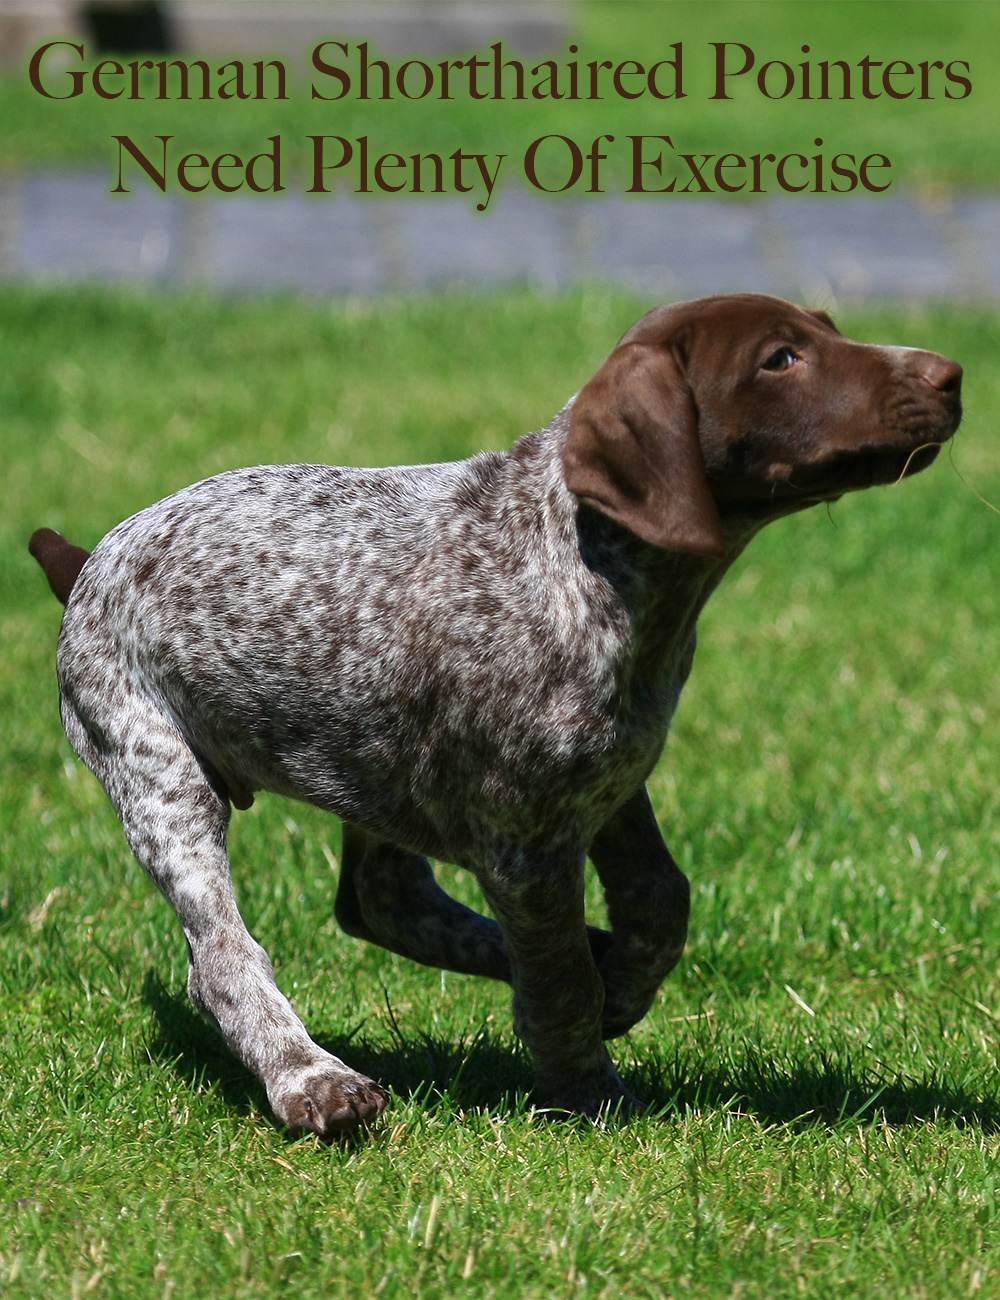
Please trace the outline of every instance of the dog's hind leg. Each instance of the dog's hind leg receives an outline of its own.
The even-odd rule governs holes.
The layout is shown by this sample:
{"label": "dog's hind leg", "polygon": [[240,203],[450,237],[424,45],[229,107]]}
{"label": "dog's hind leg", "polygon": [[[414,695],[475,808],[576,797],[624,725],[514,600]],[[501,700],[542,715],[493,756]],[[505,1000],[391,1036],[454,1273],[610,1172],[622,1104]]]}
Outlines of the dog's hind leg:
{"label": "dog's hind leg", "polygon": [[375,1120],[387,1102],[383,1089],[316,1045],[276,985],[268,954],[249,934],[237,908],[225,847],[230,807],[204,773],[196,757],[171,719],[121,675],[113,686],[108,673],[95,691],[63,689],[63,718],[72,745],[100,779],[120,817],[133,853],[176,910],[187,940],[190,957],[189,991],[195,1004],[217,1024],[227,1044],[265,1086],[273,1112],[283,1123],[313,1131],[325,1139]]}

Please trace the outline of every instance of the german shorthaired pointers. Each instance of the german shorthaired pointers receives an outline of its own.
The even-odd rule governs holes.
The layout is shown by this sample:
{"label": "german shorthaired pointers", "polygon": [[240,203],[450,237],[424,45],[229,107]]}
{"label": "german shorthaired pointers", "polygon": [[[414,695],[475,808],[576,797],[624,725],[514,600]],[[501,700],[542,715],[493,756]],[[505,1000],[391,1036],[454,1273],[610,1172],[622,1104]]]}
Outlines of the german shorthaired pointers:
{"label": "german shorthaired pointers", "polygon": [[[190,996],[259,1079],[279,1120],[327,1136],[373,1122],[387,1104],[384,1089],[315,1045],[275,983],[269,958],[244,927],[233,893],[225,845],[231,804],[244,809],[261,789],[313,803],[342,817],[345,831],[335,916],[347,932],[429,965],[510,982],[516,1029],[532,1056],[540,1104],[590,1115],[635,1105],[604,1045],[643,1017],[686,942],[690,887],[664,846],[643,785],[658,758],[694,654],[696,618],[726,569],[763,524],[851,490],[893,482],[928,465],[960,423],[960,366],[928,351],[858,344],[842,337],[827,316],[760,295],[737,295],[656,308],[631,328],[594,376],[543,431],[461,463],[381,469],[293,465],[234,470],[191,486],[117,526],[90,556],[44,529],[31,546],[66,608],[57,657],[63,720],[72,746],[105,786],[136,856],[178,913],[190,948]],[[427,858],[455,861],[474,873],[496,921],[456,903],[437,886]],[[584,925],[583,874],[589,854],[606,895],[609,931]]]}

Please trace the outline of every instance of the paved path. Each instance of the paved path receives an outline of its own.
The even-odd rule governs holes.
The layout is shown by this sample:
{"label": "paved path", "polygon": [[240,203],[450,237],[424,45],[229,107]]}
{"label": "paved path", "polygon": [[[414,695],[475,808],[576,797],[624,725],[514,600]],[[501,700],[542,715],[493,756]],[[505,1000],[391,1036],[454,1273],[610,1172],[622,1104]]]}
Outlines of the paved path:
{"label": "paved path", "polygon": [[1000,195],[961,195],[931,203],[913,197],[810,199],[763,198],[747,202],[616,198],[555,200],[511,189],[495,195],[485,216],[460,199],[361,200],[352,196],[182,199],[141,190],[124,199],[110,196],[105,172],[36,173],[0,183],[0,279],[209,286],[234,291],[282,289],[320,295],[370,295],[406,289],[527,283],[551,290],[583,281],[609,283],[665,298],[750,288],[808,300],[1000,299]]}

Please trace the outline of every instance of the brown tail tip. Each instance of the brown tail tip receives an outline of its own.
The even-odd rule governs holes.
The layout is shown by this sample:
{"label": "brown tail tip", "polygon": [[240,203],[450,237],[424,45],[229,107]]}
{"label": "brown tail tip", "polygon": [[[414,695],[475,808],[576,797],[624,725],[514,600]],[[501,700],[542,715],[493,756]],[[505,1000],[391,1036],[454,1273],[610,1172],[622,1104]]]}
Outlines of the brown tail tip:
{"label": "brown tail tip", "polygon": [[42,528],[34,533],[29,542],[29,551],[42,567],[53,592],[62,604],[66,604],[74,584],[90,553],[84,549],[73,545],[52,529]]}

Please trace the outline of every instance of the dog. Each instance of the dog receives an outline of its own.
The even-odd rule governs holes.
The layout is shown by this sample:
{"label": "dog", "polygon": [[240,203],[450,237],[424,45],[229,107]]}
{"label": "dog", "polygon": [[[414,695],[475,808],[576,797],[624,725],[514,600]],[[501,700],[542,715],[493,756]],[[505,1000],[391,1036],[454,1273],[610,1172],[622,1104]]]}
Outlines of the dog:
{"label": "dog", "polygon": [[[597,372],[546,428],[523,437],[506,453],[483,453],[463,462],[376,470],[299,465],[235,469],[191,486],[119,524],[90,555],[43,528],[29,544],[66,609],[57,653],[62,717],[72,747],[105,787],[136,857],[176,910],[190,949],[189,994],[263,1085],[278,1120],[326,1138],[373,1123],[388,1101],[384,1089],[315,1044],[276,985],[268,955],[248,933],[236,905],[225,847],[230,814],[266,790],[317,805],[344,819],[335,917],[346,932],[424,964],[510,982],[516,1031],[532,1057],[539,1106],[591,1116],[639,1106],[615,1070],[606,1043],[644,1017],[686,943],[690,886],[665,847],[645,790],[693,661],[697,617],[727,568],[764,524],[856,489],[893,483],[927,466],[960,423],[961,366],[931,352],[850,342],[826,315],[758,294],[713,297],[654,309],[627,332]],[[495,921],[458,904],[437,885],[428,858],[457,862],[474,874]],[[585,926],[582,879],[589,855],[606,895],[609,930]]]}

